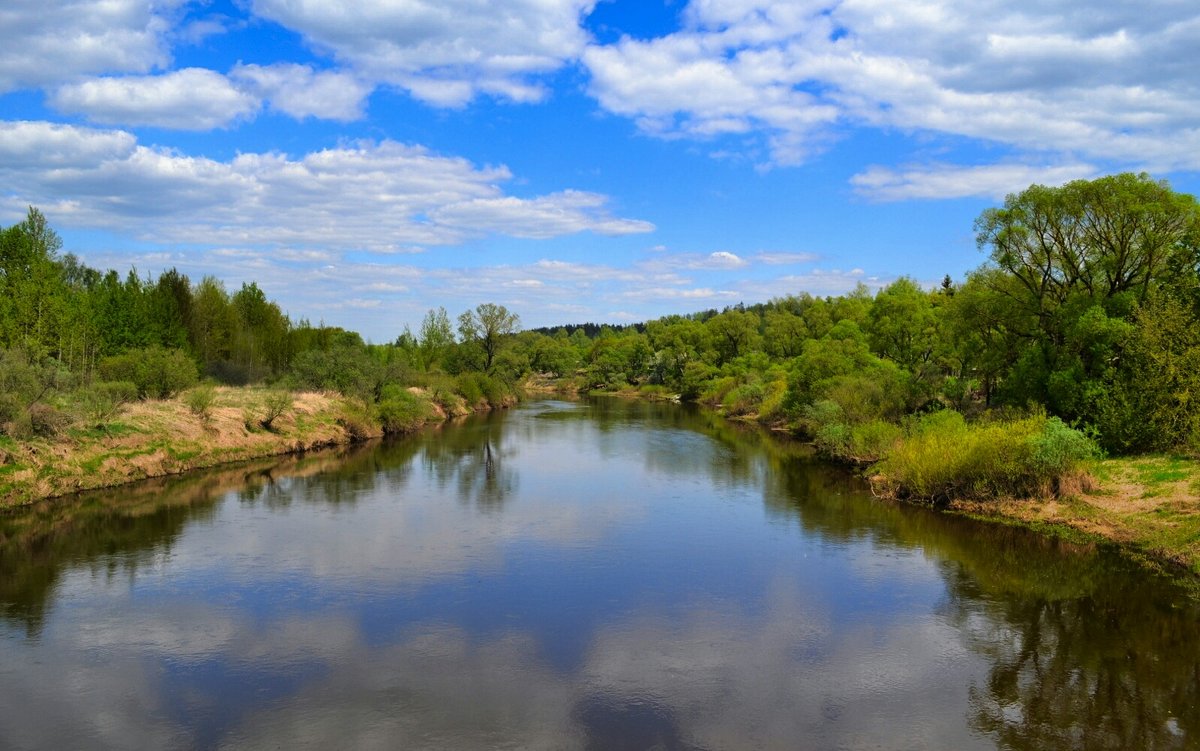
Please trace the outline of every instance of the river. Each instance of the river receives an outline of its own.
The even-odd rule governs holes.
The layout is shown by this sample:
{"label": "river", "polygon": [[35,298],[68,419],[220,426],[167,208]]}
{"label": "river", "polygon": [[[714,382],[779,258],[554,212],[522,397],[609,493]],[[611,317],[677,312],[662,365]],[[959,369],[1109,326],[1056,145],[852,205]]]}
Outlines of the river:
{"label": "river", "polygon": [[0,515],[0,748],[720,749],[1183,749],[1200,747],[1200,609],[1182,588],[1104,547],[1081,545],[874,499],[858,479],[814,459],[804,446],[679,405],[601,401],[540,401],[392,441],[197,474],[60,500]]}

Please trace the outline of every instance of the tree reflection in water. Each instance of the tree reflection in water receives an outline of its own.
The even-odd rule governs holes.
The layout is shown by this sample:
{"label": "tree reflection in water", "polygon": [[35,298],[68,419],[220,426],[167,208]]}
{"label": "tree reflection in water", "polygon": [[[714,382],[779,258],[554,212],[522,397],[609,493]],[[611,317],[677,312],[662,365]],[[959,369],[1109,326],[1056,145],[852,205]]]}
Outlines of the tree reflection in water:
{"label": "tree reflection in water", "polygon": [[432,475],[438,487],[444,490],[452,486],[461,502],[483,511],[501,512],[508,497],[517,489],[517,475],[505,462],[516,450],[507,445],[505,434],[507,412],[495,412],[488,415],[472,418],[426,434],[422,447],[421,458],[426,470]]}
{"label": "tree reflection in water", "polygon": [[1006,525],[981,523],[940,513],[884,502],[863,503],[831,469],[795,461],[789,470],[772,474],[777,485],[768,488],[767,505],[797,516],[803,525],[836,541],[868,539],[921,549],[939,563],[947,589],[942,615],[957,628],[967,646],[990,663],[987,679],[969,688],[970,726],[994,738],[1001,748],[1194,749],[1200,729],[1200,608],[1186,588],[1151,572],[1107,546],[1074,544]]}
{"label": "tree reflection in water", "polygon": [[[681,407],[605,400],[595,404],[482,416],[406,439],[304,457],[251,464],[48,503],[0,515],[0,617],[37,638],[64,573],[74,568],[132,577],[170,552],[189,523],[212,518],[222,498],[234,497],[240,505],[273,509],[307,505],[352,510],[368,493],[402,500],[424,471],[439,491],[474,509],[499,517],[520,486],[517,468],[531,459],[516,452],[535,438],[569,443],[580,430],[598,431],[598,451],[637,457],[649,473],[680,483],[699,478],[718,488],[761,488],[770,523],[791,525],[832,545],[911,549],[934,561],[945,591],[934,615],[949,625],[970,651],[987,661],[985,672],[961,690],[968,692],[967,724],[1003,748],[1191,748],[1200,736],[1200,606],[1181,588],[1103,547],[1073,544],[1002,525],[989,524],[874,500],[853,475],[814,461],[805,446]],[[617,748],[626,743],[684,748],[686,732],[671,706],[617,697],[591,697],[576,706],[573,719],[594,747]]]}

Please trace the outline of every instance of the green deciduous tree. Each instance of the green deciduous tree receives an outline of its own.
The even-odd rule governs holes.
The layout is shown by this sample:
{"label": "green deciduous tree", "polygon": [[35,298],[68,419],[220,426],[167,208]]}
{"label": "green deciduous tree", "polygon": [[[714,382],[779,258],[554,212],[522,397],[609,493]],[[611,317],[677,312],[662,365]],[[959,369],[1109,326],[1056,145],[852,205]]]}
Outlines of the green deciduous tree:
{"label": "green deciduous tree", "polygon": [[453,329],[444,306],[435,310],[429,310],[422,321],[418,341],[418,350],[422,367],[426,370],[430,369],[443,358],[448,349],[455,343]]}
{"label": "green deciduous tree", "polygon": [[459,316],[458,323],[460,336],[464,342],[473,342],[480,347],[484,355],[484,370],[490,370],[496,355],[505,338],[515,333],[519,328],[519,317],[500,304],[484,303],[477,306],[474,311],[466,311]]}

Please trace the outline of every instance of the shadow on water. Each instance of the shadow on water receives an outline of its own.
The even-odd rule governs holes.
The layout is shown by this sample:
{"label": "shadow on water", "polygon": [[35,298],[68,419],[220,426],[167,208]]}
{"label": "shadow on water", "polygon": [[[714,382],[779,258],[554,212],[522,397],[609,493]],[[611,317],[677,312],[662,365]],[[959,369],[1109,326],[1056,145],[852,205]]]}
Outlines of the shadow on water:
{"label": "shadow on water", "polygon": [[697,747],[686,742],[682,729],[671,708],[646,697],[618,698],[602,695],[593,695],[585,698],[575,706],[573,714],[586,739],[584,748],[588,751],[643,751],[647,749],[666,751],[698,751]]}
{"label": "shadow on water", "polygon": [[[789,525],[832,545],[862,545],[910,550],[933,562],[945,589],[935,615],[951,625],[967,650],[987,662],[986,674],[968,686],[968,726],[1002,748],[1195,748],[1200,731],[1200,608],[1181,588],[1102,546],[1073,544],[1022,530],[875,500],[852,474],[818,462],[805,445],[679,405],[601,399],[584,403],[536,404],[516,412],[480,416],[404,439],[251,464],[66,498],[0,514],[0,618],[36,638],[48,619],[63,573],[76,568],[130,578],[173,546],[189,525],[212,518],[223,499],[271,510],[304,506],[351,510],[368,494],[404,495],[416,473],[424,473],[439,491],[478,513],[501,517],[521,486],[518,470],[522,447],[551,429],[555,440],[570,441],[575,430],[599,431],[599,453],[629,451],[632,442],[648,469],[674,478],[702,477],[717,487],[759,487],[769,521]],[[591,748],[693,748],[671,707],[649,698],[590,694],[576,702],[571,717]]]}
{"label": "shadow on water", "polygon": [[991,664],[985,681],[970,687],[970,727],[1010,749],[1079,748],[1190,748],[1200,734],[1200,608],[1185,588],[1140,566],[1108,545],[1072,543],[1016,527],[982,522],[841,492],[846,487],[825,468],[800,460],[773,474],[765,499],[768,506],[831,541],[864,541],[916,549],[937,563],[947,590],[940,614],[957,629],[968,648]]}

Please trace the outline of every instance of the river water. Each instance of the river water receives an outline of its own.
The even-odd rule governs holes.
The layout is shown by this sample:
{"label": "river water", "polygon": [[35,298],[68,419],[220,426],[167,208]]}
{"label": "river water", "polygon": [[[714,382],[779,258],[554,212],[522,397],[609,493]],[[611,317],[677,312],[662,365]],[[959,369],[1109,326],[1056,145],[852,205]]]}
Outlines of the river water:
{"label": "river water", "polygon": [[1182,589],[1109,551],[877,500],[852,476],[814,460],[804,448],[684,407],[603,400],[594,402],[538,402],[394,441],[211,472],[67,499],[0,516],[0,748],[758,749],[1193,748],[1200,746],[1200,610]]}

